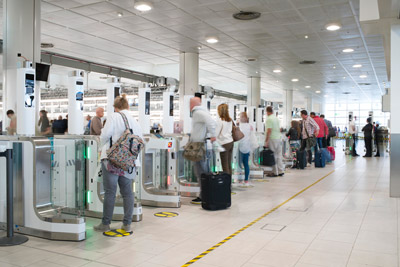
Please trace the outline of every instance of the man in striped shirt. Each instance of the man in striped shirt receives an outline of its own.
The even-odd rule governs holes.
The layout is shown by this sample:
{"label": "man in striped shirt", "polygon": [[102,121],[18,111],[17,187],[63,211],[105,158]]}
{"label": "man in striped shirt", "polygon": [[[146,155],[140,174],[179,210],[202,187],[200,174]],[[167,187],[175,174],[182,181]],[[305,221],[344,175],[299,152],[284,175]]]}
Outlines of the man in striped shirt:
{"label": "man in striped shirt", "polygon": [[318,124],[309,116],[308,117],[308,113],[305,109],[301,111],[302,123],[302,141],[300,150],[307,150],[308,154],[308,161],[311,165],[312,159],[312,155],[311,148],[306,147],[306,142],[307,138],[314,137],[316,138],[318,136],[320,128]]}

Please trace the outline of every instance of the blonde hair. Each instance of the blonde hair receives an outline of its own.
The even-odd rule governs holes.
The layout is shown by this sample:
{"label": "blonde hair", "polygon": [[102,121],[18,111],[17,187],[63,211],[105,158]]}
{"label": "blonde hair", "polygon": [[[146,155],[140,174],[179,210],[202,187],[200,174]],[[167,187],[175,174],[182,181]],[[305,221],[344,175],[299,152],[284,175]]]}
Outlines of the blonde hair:
{"label": "blonde hair", "polygon": [[117,96],[114,101],[114,108],[121,110],[125,110],[123,109],[129,110],[129,103],[126,97],[126,94],[122,94],[121,96]]}
{"label": "blonde hair", "polygon": [[221,120],[229,122],[233,121],[232,120],[229,115],[229,111],[228,106],[227,104],[222,104],[218,106],[218,114],[221,119]]}
{"label": "blonde hair", "polygon": [[249,120],[248,116],[246,112],[241,112],[240,114],[240,118],[242,118],[243,117],[248,124]]}

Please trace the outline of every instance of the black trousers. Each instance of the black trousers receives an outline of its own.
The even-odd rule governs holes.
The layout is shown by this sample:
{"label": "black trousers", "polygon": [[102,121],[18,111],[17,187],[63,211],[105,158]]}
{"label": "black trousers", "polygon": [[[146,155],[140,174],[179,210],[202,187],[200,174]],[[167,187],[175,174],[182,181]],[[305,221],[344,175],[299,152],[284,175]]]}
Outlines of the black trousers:
{"label": "black trousers", "polygon": [[331,137],[329,136],[327,137],[326,138],[327,147],[331,146]]}
{"label": "black trousers", "polygon": [[[311,149],[307,151],[307,161],[310,165],[312,162],[312,153]],[[303,139],[301,141],[301,146],[300,150],[302,151],[306,149],[306,141],[307,140]]]}
{"label": "black trousers", "polygon": [[375,138],[376,152],[376,156],[380,156],[379,144],[378,139],[379,141],[379,137],[377,135]]}
{"label": "black trousers", "polygon": [[352,134],[353,141],[352,154],[354,156],[357,154],[356,149],[356,144],[357,138],[356,134]]}
{"label": "black trousers", "polygon": [[371,157],[372,155],[372,137],[364,137],[366,152],[365,156],[367,157]]}

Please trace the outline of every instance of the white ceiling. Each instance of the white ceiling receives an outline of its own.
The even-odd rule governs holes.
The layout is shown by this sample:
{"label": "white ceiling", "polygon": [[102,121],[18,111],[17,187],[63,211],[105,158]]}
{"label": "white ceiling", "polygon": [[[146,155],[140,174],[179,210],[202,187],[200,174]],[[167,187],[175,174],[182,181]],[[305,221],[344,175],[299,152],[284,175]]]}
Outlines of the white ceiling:
{"label": "white ceiling", "polygon": [[[364,36],[358,22],[359,0],[337,0],[152,0],[155,8],[149,13],[140,13],[133,8],[133,0],[43,0],[42,5],[42,42],[53,42],[55,47],[48,50],[86,59],[141,71],[156,73],[164,69],[171,69],[168,74],[178,75],[179,52],[184,51],[196,51],[200,45],[200,83],[223,89],[245,94],[247,76],[262,76],[263,98],[276,98],[282,95],[282,90],[295,89],[298,96],[313,95],[317,101],[323,100],[334,101],[366,101],[380,99],[380,95],[384,92],[383,81],[387,82],[382,36]],[[259,19],[251,21],[239,21],[232,18],[232,14],[241,11],[257,11],[262,13]],[[323,25],[332,22],[340,22],[343,26],[341,30],[334,32],[328,32]],[[206,43],[205,38],[210,35],[219,37],[219,43],[211,45]],[[298,64],[302,60],[316,60],[317,64],[309,66]],[[254,64],[244,61],[249,57],[254,57],[258,59]],[[345,48],[353,48],[355,52],[346,54],[341,52]],[[282,73],[276,74],[271,71],[276,68],[282,69]],[[363,64],[362,68],[358,69],[351,68],[355,64]],[[326,84],[331,80],[338,80],[339,84]],[[123,12],[123,17],[119,18],[116,12]],[[290,81],[297,77],[300,81],[296,83]],[[360,78],[360,74],[367,74],[367,78]],[[372,83],[368,87],[359,83]],[[321,90],[322,94],[316,94],[315,90]],[[343,92],[352,92],[345,96]],[[306,89],[306,84],[312,88]]]}

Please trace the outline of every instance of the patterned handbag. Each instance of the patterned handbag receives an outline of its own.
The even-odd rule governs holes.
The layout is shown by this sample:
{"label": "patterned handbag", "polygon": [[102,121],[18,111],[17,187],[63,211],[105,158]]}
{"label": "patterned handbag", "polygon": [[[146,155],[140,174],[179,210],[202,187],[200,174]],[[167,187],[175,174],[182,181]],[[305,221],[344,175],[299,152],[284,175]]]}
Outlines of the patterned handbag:
{"label": "patterned handbag", "polygon": [[124,113],[119,113],[122,117],[124,121],[126,129],[122,135],[116,143],[112,144],[112,140],[110,137],[110,147],[107,151],[107,158],[110,163],[115,167],[131,173],[135,167],[135,162],[144,146],[144,142],[143,139],[133,133],[132,129],[129,128],[128,121]]}

